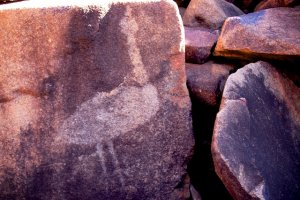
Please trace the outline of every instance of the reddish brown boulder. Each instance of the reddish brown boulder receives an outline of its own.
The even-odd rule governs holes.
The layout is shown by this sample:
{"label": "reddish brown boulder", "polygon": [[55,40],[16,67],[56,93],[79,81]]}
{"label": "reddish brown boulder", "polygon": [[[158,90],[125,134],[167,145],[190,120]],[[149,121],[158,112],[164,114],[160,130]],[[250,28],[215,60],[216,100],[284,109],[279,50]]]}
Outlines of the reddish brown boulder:
{"label": "reddish brown boulder", "polygon": [[211,54],[212,47],[214,46],[217,41],[219,33],[219,31],[213,31],[213,32],[207,29],[202,29],[191,27],[185,27],[185,45],[186,55],[185,53],[186,62],[202,64],[202,63],[206,62]]}
{"label": "reddish brown boulder", "polygon": [[273,8],[237,17],[228,18],[225,22],[220,36],[215,49],[214,55],[243,59],[280,59],[285,60],[290,59],[292,60],[300,58],[300,8]]}
{"label": "reddish brown boulder", "polygon": [[221,27],[226,18],[233,16],[241,15],[244,14],[241,10],[232,4],[227,2],[223,0],[191,0],[190,4],[188,6],[183,18],[183,21],[185,26],[196,27],[202,27],[206,28],[217,29]]}
{"label": "reddish brown boulder", "polygon": [[280,72],[266,62],[258,62],[247,65],[228,77],[224,90],[222,102],[215,123],[212,145],[212,151],[214,162],[216,172],[232,195],[234,199],[240,200],[251,199],[294,200],[299,199],[300,195],[300,102],[300,89],[290,80],[282,76]]}
{"label": "reddish brown boulder", "polygon": [[289,7],[294,6],[298,4],[300,4],[300,2],[297,0],[264,0],[258,4],[255,8],[255,11],[257,11],[270,8],[283,7]]}
{"label": "reddish brown boulder", "polygon": [[190,115],[190,101],[186,83],[184,63],[184,31],[176,4],[171,1],[94,1],[44,1],[32,0],[0,6],[0,172],[0,199],[142,199],[177,199],[175,188],[185,174],[185,163],[193,145],[193,139]]}
{"label": "reddish brown boulder", "polygon": [[198,101],[204,104],[212,106],[218,106],[219,102],[224,86],[226,80],[229,75],[230,71],[234,69],[232,65],[220,64],[215,63],[212,61],[202,64],[203,65],[186,63],[187,80],[187,84],[190,92]]}

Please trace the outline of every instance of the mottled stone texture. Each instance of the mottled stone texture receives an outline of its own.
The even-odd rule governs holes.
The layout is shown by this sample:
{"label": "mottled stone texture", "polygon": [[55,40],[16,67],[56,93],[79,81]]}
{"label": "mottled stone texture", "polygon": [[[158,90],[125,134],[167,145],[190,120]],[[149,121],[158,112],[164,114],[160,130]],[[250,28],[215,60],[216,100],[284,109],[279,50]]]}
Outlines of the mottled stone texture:
{"label": "mottled stone texture", "polygon": [[217,29],[222,27],[223,23],[228,17],[240,15],[244,14],[241,10],[234,5],[225,1],[226,0],[191,0],[191,1],[188,6],[183,18],[184,25],[192,27],[201,27],[213,29]]}
{"label": "mottled stone texture", "polygon": [[211,31],[208,29],[201,29],[193,27],[185,27],[185,47],[186,55],[185,53],[186,62],[195,63],[201,64],[205,62],[209,59],[213,47],[217,41],[219,33],[219,31]]}
{"label": "mottled stone texture", "polygon": [[220,64],[210,61],[202,65],[186,63],[187,81],[187,85],[191,94],[200,102],[203,104],[211,106],[219,106],[220,101],[226,80],[229,75],[230,71],[235,68],[231,65],[224,64]]}
{"label": "mottled stone texture", "polygon": [[267,63],[263,62],[256,62],[248,65],[229,76],[224,89],[221,107],[216,119],[212,144],[212,152],[216,171],[223,182],[234,198],[240,200],[251,199],[294,200],[299,199],[300,195],[300,89],[291,81],[282,76],[277,70]]}
{"label": "mottled stone texture", "polygon": [[183,29],[176,4],[171,1],[81,1],[69,1],[54,3],[50,1],[28,1],[0,6],[0,170],[0,199],[177,199],[175,189],[185,172],[185,161],[194,142],[191,132],[190,103],[185,81]]}
{"label": "mottled stone texture", "polygon": [[300,4],[300,1],[298,0],[265,0],[261,1],[255,8],[255,11],[271,8],[282,7],[290,7],[295,6]]}
{"label": "mottled stone texture", "polygon": [[255,59],[296,60],[300,60],[300,8],[273,8],[241,16],[228,18],[225,22],[220,36],[215,49],[214,55],[221,56],[244,59]]}

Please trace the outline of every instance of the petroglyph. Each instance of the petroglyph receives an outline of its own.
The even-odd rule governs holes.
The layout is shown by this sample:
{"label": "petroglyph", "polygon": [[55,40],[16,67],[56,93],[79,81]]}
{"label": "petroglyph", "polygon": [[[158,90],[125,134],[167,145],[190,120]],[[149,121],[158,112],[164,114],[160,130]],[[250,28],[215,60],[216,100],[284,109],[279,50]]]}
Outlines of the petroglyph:
{"label": "petroglyph", "polygon": [[107,172],[107,169],[105,163],[105,158],[103,154],[103,148],[101,144],[102,143],[98,143],[96,146],[96,153],[98,156],[100,160],[102,169],[104,174],[108,173]]}
{"label": "petroglyph", "polygon": [[91,99],[81,105],[74,114],[65,120],[59,131],[58,137],[55,141],[63,141],[72,144],[96,144],[96,153],[99,158],[104,175],[107,173],[105,153],[103,153],[103,144],[107,144],[109,148],[109,153],[111,154],[111,158],[106,159],[112,159],[116,169],[115,172],[119,178],[120,182],[124,187],[124,179],[120,167],[119,161],[112,142],[112,139],[120,135],[125,134],[150,120],[157,112],[159,108],[159,102],[157,89],[153,85],[149,84],[142,87],[125,87],[121,86],[108,93],[103,92],[96,95]]}
{"label": "petroglyph", "polygon": [[[138,30],[138,25],[133,16],[131,8],[127,5],[125,15],[120,22],[121,31],[127,37],[128,52],[133,68],[131,73],[125,78],[123,83],[113,90],[109,92],[102,92],[97,94],[89,100],[81,104],[77,109],[75,113],[66,119],[59,130],[58,136],[56,139],[57,142],[62,141],[72,144],[96,144],[96,150],[93,155],[99,157],[103,173],[108,175],[109,171],[106,164],[110,159],[114,165],[115,169],[113,173],[117,175],[122,186],[125,186],[124,178],[120,167],[120,163],[112,141],[114,138],[133,130],[145,123],[155,116],[159,108],[159,99],[156,87],[148,83],[149,78],[144,66],[141,55],[136,39],[136,34]],[[136,82],[141,87],[127,86],[129,80]],[[108,152],[110,156],[104,151],[104,145],[108,145]]]}
{"label": "petroglyph", "polygon": [[115,171],[117,174],[119,178],[120,182],[123,188],[125,185],[124,179],[121,168],[120,167],[119,161],[116,154],[114,148],[113,143],[114,142],[110,141],[108,142],[107,142],[109,149],[111,155],[114,162],[116,168]]}
{"label": "petroglyph", "polygon": [[148,75],[144,67],[144,66],[140,52],[140,50],[138,47],[136,40],[136,34],[138,30],[138,25],[132,15],[132,11],[130,7],[128,6],[127,5],[124,18],[120,21],[120,25],[122,33],[126,35],[127,39],[128,50],[131,61],[134,66],[133,73],[134,80],[140,84],[145,84],[148,80]]}
{"label": "petroglyph", "polygon": [[142,87],[119,87],[113,90],[109,93],[103,92],[98,94],[94,97],[81,105],[74,114],[67,118],[60,129],[58,139],[62,139],[70,143],[79,144],[89,144],[98,143],[102,141],[108,141],[120,135],[135,129],[149,120],[155,115],[159,108],[159,102],[157,89],[153,85],[149,84]]}

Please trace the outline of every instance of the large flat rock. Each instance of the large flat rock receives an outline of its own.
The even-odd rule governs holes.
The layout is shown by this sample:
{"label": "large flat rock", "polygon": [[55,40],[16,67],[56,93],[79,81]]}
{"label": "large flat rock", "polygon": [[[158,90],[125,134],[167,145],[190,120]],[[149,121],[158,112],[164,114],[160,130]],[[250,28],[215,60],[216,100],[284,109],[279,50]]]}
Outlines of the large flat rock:
{"label": "large flat rock", "polygon": [[185,173],[185,162],[193,145],[193,140],[190,115],[190,101],[186,85],[184,62],[184,31],[176,4],[171,1],[115,1],[63,1],[59,2],[30,0],[0,6],[0,169],[0,199],[177,199],[175,188]]}
{"label": "large flat rock", "polygon": [[300,8],[273,8],[241,16],[228,18],[225,22],[223,27],[215,49],[214,55],[234,58],[249,59],[272,59],[291,60],[300,59]]}
{"label": "large flat rock", "polygon": [[221,107],[216,119],[212,144],[212,151],[216,172],[234,198],[242,200],[249,199],[295,200],[300,198],[300,90],[294,83],[281,75],[277,70],[267,63],[263,62],[256,62],[248,65],[228,77],[224,90]]}

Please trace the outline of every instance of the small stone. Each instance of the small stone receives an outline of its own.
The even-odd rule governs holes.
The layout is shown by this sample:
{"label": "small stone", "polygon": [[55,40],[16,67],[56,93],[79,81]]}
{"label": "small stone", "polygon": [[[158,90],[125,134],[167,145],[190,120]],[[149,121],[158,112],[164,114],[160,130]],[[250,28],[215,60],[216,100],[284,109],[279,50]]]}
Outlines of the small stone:
{"label": "small stone", "polygon": [[219,106],[220,101],[225,82],[230,72],[234,67],[231,65],[214,63],[213,60],[201,65],[186,63],[187,79],[187,83],[190,93],[200,102],[207,105],[214,106]]}
{"label": "small stone", "polygon": [[185,27],[185,44],[186,52],[185,54],[186,62],[192,63],[196,63],[201,64],[206,62],[209,58],[213,47],[217,41],[218,37],[218,31],[213,31],[213,32],[208,29],[201,29],[194,27]]}

